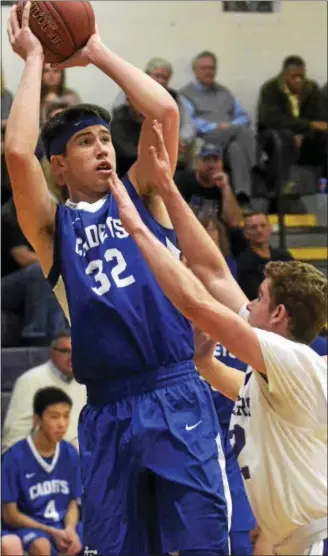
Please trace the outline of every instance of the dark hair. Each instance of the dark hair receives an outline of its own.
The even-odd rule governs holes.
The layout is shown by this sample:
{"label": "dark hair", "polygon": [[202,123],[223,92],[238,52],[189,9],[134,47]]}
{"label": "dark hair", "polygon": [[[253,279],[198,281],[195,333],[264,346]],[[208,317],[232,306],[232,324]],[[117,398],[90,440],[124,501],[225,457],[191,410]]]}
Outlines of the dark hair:
{"label": "dark hair", "polygon": [[207,57],[211,57],[215,63],[216,67],[217,65],[217,59],[216,55],[212,52],[208,50],[204,50],[194,57],[193,61],[192,62],[192,68],[195,69],[196,64],[199,59]]}
{"label": "dark hair", "polygon": [[80,119],[86,115],[94,115],[103,119],[109,124],[111,120],[109,112],[100,106],[91,104],[83,103],[85,104],[79,104],[68,108],[62,111],[57,114],[43,125],[41,133],[41,137],[47,158],[50,159],[50,145],[53,139],[64,129],[66,125]]}
{"label": "dark hair", "polygon": [[305,67],[305,61],[299,56],[295,55],[291,55],[291,56],[286,57],[284,61],[283,62],[283,72],[291,66],[298,66]]}
{"label": "dark hair", "polygon": [[43,413],[48,407],[56,404],[63,403],[68,405],[72,408],[72,400],[64,391],[59,388],[55,387],[44,387],[46,388],[39,389],[34,396],[33,403],[33,410],[35,415],[42,417]]}

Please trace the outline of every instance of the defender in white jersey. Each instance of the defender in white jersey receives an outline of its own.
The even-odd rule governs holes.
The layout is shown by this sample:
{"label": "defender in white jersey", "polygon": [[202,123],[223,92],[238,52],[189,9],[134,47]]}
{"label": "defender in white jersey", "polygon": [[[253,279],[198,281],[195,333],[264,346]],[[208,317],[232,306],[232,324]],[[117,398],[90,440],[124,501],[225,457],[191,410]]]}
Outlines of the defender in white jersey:
{"label": "defender in white jersey", "polygon": [[[274,548],[275,554],[322,554],[327,532],[327,381],[326,361],[308,347],[326,321],[327,280],[324,275],[311,265],[296,261],[268,263],[265,272],[266,276],[256,300],[249,302],[231,275],[222,255],[181,197],[170,175],[168,158],[161,135],[160,126],[155,122],[153,127],[157,145],[151,149],[153,170],[157,178],[157,185],[178,234],[179,242],[190,267],[200,280],[170,254],[145,227],[121,184],[114,174],[111,179],[111,189],[117,201],[122,222],[125,228],[134,238],[164,291],[181,312],[212,338],[197,334],[199,368],[204,377],[216,388],[236,402],[232,424],[233,436],[250,501],[257,521]],[[240,371],[225,366],[212,357],[213,340],[220,342],[249,366],[246,376]],[[249,312],[249,324],[243,318],[246,304]]]}

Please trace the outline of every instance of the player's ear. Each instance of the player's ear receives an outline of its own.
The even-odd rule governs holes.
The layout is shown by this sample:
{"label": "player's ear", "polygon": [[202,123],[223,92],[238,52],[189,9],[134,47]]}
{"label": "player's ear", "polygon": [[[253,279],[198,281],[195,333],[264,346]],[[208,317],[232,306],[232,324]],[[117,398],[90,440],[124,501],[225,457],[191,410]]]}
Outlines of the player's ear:
{"label": "player's ear", "polygon": [[38,415],[34,415],[33,418],[33,430],[35,431],[39,429],[40,427],[40,417]]}
{"label": "player's ear", "polygon": [[62,174],[66,169],[66,161],[64,155],[52,155],[50,161],[51,165],[54,172],[56,176],[58,176]]}
{"label": "player's ear", "polygon": [[286,308],[283,304],[280,304],[276,306],[272,312],[271,317],[271,322],[274,324],[279,324],[285,319],[289,320],[288,319],[288,314]]}

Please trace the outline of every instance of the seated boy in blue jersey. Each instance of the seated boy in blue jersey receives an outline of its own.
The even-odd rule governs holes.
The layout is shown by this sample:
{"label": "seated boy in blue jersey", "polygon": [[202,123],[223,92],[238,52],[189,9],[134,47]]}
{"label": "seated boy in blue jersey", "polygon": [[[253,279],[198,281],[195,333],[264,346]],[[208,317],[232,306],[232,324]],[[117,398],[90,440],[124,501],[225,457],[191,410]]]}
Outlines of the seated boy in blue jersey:
{"label": "seated boy in blue jersey", "polygon": [[2,490],[3,544],[6,545],[6,536],[11,543],[11,550],[17,549],[17,536],[21,541],[24,551],[33,556],[37,555],[48,556],[59,553],[72,556],[80,553],[82,548],[81,541],[82,530],[79,521],[79,500],[81,496],[79,457],[75,447],[63,440],[68,427],[72,401],[62,390],[54,387],[48,387],[39,390],[33,399],[35,431],[25,439],[18,442],[4,454],[2,468]]}
{"label": "seated boy in blue jersey", "polygon": [[[109,113],[94,105],[80,105],[63,111],[47,122],[41,134],[45,151],[60,182],[66,184],[71,199],[64,205],[56,205],[51,198],[40,166],[34,154],[38,137],[42,70],[44,59],[42,45],[28,27],[30,4],[26,3],[21,29],[17,22],[16,7],[12,8],[8,26],[9,39],[15,52],[25,60],[24,72],[15,97],[7,125],[5,151],[18,218],[23,231],[37,253],[43,270],[57,293],[64,284],[66,299],[61,296],[72,329],[72,360],[75,377],[87,387],[88,403],[81,413],[79,428],[79,441],[83,489],[82,510],[85,546],[101,555],[123,555],[144,556],[177,552],[181,555],[224,556],[228,553],[228,508],[225,496],[222,463],[223,455],[219,440],[220,427],[208,385],[200,379],[193,362],[194,349],[191,325],[164,295],[135,242],[120,223],[117,204],[109,190],[110,178],[116,167],[115,154],[111,139]],[[153,138],[153,119],[161,120],[172,176],[176,167],[179,137],[179,109],[171,95],[153,79],[106,48],[98,35],[94,34],[85,47],[60,67],[94,65],[120,86],[132,104],[144,117],[138,149],[138,159],[123,180],[125,188],[143,221],[164,245],[177,254],[175,235],[161,197],[155,191],[150,162],[150,148]]]}

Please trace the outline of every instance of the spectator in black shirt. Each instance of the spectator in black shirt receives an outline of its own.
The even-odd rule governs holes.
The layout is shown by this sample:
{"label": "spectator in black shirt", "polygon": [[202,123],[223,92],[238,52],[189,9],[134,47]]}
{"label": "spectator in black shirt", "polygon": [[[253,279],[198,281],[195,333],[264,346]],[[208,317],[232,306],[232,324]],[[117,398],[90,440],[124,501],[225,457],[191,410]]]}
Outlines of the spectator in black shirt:
{"label": "spectator in black shirt", "polygon": [[270,261],[286,261],[294,259],[289,252],[281,249],[271,247],[270,243],[272,231],[270,223],[266,213],[251,213],[245,216],[244,232],[245,236],[249,243],[249,247],[238,257],[237,262],[238,283],[246,295],[251,300],[257,298],[259,286],[264,279],[264,269],[266,264]]}
{"label": "spectator in black shirt", "polygon": [[204,144],[194,163],[194,171],[185,171],[177,173],[175,177],[175,181],[182,196],[195,212],[199,215],[205,213],[222,219],[228,227],[238,227],[242,219],[242,213],[231,187],[228,176],[223,170],[222,152],[218,146],[210,144]]}
{"label": "spectator in black shirt", "polygon": [[23,344],[32,345],[45,344],[54,337],[58,331],[66,329],[66,319],[49,285],[42,272],[37,256],[25,238],[18,224],[15,207],[12,199],[2,206],[1,213],[2,248],[1,299],[2,304],[1,309],[6,313],[23,314],[24,320],[22,335]]}

